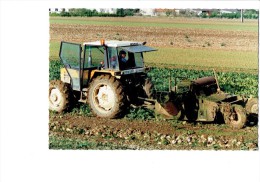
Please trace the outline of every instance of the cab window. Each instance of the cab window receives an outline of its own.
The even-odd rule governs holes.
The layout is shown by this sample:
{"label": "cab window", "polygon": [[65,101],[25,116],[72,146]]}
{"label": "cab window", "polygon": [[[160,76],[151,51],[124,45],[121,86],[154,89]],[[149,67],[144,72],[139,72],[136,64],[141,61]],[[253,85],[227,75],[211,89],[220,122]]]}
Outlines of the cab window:
{"label": "cab window", "polygon": [[136,67],[144,67],[144,65],[142,53],[135,53],[134,55],[135,59],[135,63]]}
{"label": "cab window", "polygon": [[[100,65],[103,60],[104,62],[104,48],[99,46],[100,47],[96,46],[97,47],[93,46],[86,46],[85,49],[85,61],[84,68],[95,67],[96,67]],[[91,57],[92,62],[89,62],[89,58]]]}
{"label": "cab window", "polygon": [[111,49],[111,47],[107,49],[108,53],[108,67],[111,69],[117,69],[118,71],[119,67],[118,60],[118,56],[117,49],[112,47]]}
{"label": "cab window", "polygon": [[[119,59],[120,69],[128,69],[140,67],[144,67],[143,57],[142,53],[136,53],[125,51],[126,53],[126,57],[124,58],[128,61],[124,64],[123,62],[122,64],[120,60]],[[118,50],[118,54],[121,50],[125,50],[123,48],[119,48]]]}

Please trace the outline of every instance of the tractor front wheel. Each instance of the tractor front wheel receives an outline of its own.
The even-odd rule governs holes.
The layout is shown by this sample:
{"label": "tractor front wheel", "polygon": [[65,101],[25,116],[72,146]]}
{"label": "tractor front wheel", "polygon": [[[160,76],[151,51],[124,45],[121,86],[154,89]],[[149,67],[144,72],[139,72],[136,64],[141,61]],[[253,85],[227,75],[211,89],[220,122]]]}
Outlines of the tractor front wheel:
{"label": "tractor front wheel", "polygon": [[123,91],[123,88],[120,82],[113,77],[109,75],[101,75],[94,79],[91,83],[89,87],[88,97],[88,101],[94,115],[104,118],[115,118],[119,116],[123,112],[125,104],[125,95]]}
{"label": "tractor front wheel", "polygon": [[231,128],[236,129],[240,129],[244,127],[247,119],[246,118],[246,114],[245,110],[242,106],[238,105],[232,105],[231,107],[231,111],[227,113],[224,113],[224,117],[225,123],[231,127]]}
{"label": "tractor front wheel", "polygon": [[50,80],[49,91],[49,109],[53,111],[60,112],[61,112],[69,108],[70,92],[70,88],[69,84],[63,82],[59,80],[52,80],[51,82]]}

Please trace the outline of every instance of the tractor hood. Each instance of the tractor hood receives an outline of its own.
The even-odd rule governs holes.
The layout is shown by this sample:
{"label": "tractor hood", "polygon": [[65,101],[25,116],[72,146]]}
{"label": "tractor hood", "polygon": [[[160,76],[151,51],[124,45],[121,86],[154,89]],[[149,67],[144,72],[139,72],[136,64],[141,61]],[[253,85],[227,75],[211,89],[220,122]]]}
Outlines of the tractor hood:
{"label": "tractor hood", "polygon": [[142,45],[137,45],[139,46],[134,46],[122,47],[123,49],[129,52],[135,53],[146,52],[157,51],[157,49],[154,49],[154,48]]}

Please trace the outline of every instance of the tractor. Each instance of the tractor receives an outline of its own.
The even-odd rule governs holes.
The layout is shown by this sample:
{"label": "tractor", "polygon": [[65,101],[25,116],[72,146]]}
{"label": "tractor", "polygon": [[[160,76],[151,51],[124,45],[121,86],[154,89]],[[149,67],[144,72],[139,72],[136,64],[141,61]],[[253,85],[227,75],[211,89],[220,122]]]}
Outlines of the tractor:
{"label": "tractor", "polygon": [[[49,94],[49,109],[53,111],[60,112],[70,109],[71,103],[75,101],[86,103],[88,103],[94,115],[104,118],[116,118],[122,116],[127,107],[131,106],[139,106],[145,103],[139,97],[148,99],[152,97],[152,84],[147,75],[148,68],[144,66],[144,60],[143,56],[145,52],[157,51],[155,49],[144,45],[147,43],[143,42],[144,43],[129,41],[106,41],[102,39],[101,41],[83,43],[83,46],[79,44],[61,41],[59,55],[61,62],[64,66],[60,71],[60,80],[54,80],[50,81]],[[123,51],[126,55],[126,63],[121,63],[119,53]]]}

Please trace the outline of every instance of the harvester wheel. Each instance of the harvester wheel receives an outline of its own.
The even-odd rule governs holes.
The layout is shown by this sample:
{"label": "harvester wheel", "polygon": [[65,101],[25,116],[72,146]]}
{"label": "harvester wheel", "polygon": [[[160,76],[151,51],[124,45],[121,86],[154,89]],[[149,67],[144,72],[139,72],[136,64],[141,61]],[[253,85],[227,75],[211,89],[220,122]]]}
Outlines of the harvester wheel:
{"label": "harvester wheel", "polygon": [[247,101],[249,102],[247,102],[245,107],[247,114],[258,114],[258,99],[257,98],[253,98],[249,100]]}
{"label": "harvester wheel", "polygon": [[225,123],[231,127],[231,128],[236,129],[240,129],[244,127],[247,119],[246,118],[246,114],[245,110],[242,106],[238,105],[232,105],[231,107],[231,111],[228,113],[224,113],[224,117]]}
{"label": "harvester wheel", "polygon": [[89,87],[88,97],[88,101],[94,115],[104,118],[115,118],[119,116],[123,112],[125,104],[125,97],[126,99],[121,83],[113,77],[109,75],[101,75],[94,79],[91,83]]}
{"label": "harvester wheel", "polygon": [[184,109],[185,115],[187,118],[189,122],[193,122],[197,120],[198,116],[199,104],[197,98],[196,100],[196,96],[192,95],[188,95],[184,102]]}
{"label": "harvester wheel", "polygon": [[49,91],[49,109],[53,111],[60,112],[61,112],[69,108],[70,95],[71,93],[70,89],[70,85],[59,80],[52,80],[51,82],[50,80]]}

